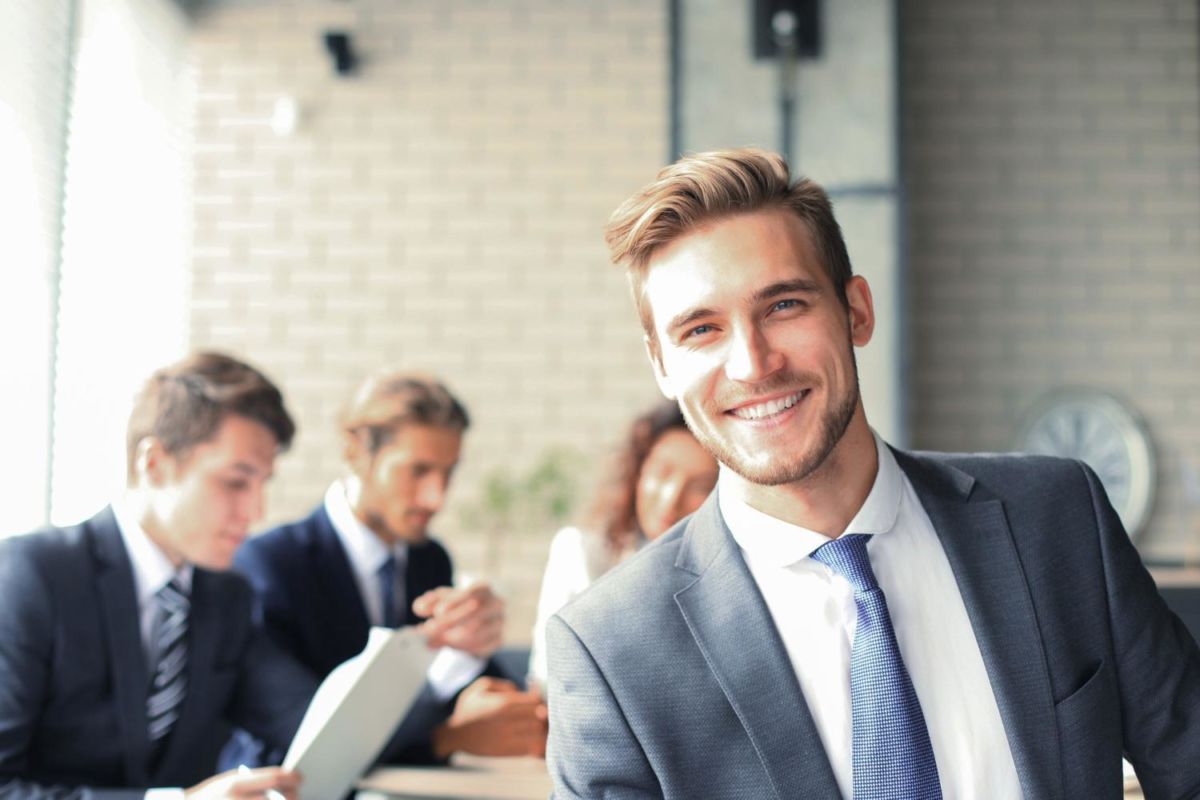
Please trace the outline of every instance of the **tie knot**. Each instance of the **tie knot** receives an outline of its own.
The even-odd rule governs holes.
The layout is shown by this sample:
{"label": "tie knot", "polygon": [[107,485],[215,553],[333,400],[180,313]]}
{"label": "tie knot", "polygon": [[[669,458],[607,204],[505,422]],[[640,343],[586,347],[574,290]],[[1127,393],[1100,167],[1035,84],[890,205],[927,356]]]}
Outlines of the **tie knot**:
{"label": "tie knot", "polygon": [[190,601],[187,593],[178,579],[173,578],[160,589],[156,594],[158,601],[163,608],[171,613],[185,613],[189,610]]}
{"label": "tie knot", "polygon": [[840,537],[821,546],[811,554],[811,558],[824,564],[847,580],[856,592],[865,592],[879,587],[867,553],[867,543],[869,536],[865,534],[851,534]]}
{"label": "tie knot", "polygon": [[394,580],[396,568],[395,555],[388,555],[378,568],[378,575],[385,580]]}

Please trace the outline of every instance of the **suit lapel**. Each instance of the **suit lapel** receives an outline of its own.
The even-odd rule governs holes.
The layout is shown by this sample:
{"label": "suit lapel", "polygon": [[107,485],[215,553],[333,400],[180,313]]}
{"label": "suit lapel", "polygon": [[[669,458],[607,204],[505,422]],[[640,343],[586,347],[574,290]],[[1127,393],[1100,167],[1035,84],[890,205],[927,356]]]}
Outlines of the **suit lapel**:
{"label": "suit lapel", "polygon": [[699,577],[674,596],[679,608],[701,652],[750,739],[780,798],[839,795],[835,777],[788,657],[759,590],[720,515],[715,491],[691,520],[675,567]]}
{"label": "suit lapel", "polygon": [[139,622],[140,614],[135,592],[132,569],[112,510],[107,508],[87,523],[92,536],[102,614],[106,628],[109,667],[112,675],[115,710],[122,739],[126,771],[131,786],[146,784],[149,748],[147,730],[146,705],[149,678]]}
{"label": "suit lapel", "polygon": [[967,611],[997,702],[1025,797],[1061,798],[1062,794],[1060,758],[1054,702],[1036,615],[1003,505],[999,500],[984,498],[971,499],[974,479],[947,464],[898,452],[897,460],[913,485],[945,551]]}
{"label": "suit lapel", "polygon": [[322,604],[327,610],[322,617],[329,624],[323,625],[322,636],[328,637],[330,654],[336,659],[331,667],[359,653],[366,645],[370,621],[346,553],[322,504],[314,513],[313,538],[310,552],[311,564],[310,574],[316,575],[324,586],[320,595]]}

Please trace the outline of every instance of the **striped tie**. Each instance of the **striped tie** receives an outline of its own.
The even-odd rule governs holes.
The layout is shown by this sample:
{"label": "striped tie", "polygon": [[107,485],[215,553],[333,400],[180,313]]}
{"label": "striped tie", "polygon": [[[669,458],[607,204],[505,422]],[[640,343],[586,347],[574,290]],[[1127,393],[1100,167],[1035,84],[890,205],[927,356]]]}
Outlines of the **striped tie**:
{"label": "striped tie", "polygon": [[153,758],[158,757],[174,724],[178,718],[187,689],[187,640],[189,601],[187,594],[176,580],[172,579],[155,595],[160,606],[154,638],[155,666],[147,703],[148,732]]}
{"label": "striped tie", "polygon": [[884,594],[878,584],[867,553],[868,535],[856,534],[842,536],[818,548],[811,557],[845,578],[853,588],[857,611],[857,626],[851,650],[851,680],[853,783],[853,800],[941,800],[939,777],[930,738],[914,687],[901,657]]}

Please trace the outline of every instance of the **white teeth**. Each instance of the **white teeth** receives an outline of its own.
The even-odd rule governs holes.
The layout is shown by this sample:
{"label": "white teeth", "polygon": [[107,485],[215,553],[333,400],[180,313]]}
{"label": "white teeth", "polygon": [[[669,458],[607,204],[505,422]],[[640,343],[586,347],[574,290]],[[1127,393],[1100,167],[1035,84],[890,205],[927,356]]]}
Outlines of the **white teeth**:
{"label": "white teeth", "polygon": [[763,403],[736,409],[732,412],[741,419],[755,420],[774,415],[794,406],[802,396],[804,392],[799,392],[792,395]]}

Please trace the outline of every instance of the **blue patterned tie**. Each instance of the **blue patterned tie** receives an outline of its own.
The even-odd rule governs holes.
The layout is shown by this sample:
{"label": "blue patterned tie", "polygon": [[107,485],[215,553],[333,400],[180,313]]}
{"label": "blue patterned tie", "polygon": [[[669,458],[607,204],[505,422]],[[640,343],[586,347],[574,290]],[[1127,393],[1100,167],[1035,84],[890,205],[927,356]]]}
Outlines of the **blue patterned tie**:
{"label": "blue patterned tie", "polygon": [[857,625],[851,652],[851,685],[854,800],[938,800],[942,797],[934,755],[920,704],[900,654],[884,595],[877,582],[867,554],[868,535],[851,534],[829,542],[813,552],[811,557],[844,577],[852,586],[857,609]]}
{"label": "blue patterned tie", "polygon": [[394,556],[389,555],[377,570],[380,582],[382,609],[382,625],[389,628],[396,628],[398,623],[396,609],[395,591],[396,585],[396,562]]}
{"label": "blue patterned tie", "polygon": [[147,720],[152,759],[157,760],[179,715],[187,691],[188,619],[190,601],[182,587],[174,578],[156,594],[159,607],[158,619],[153,638],[155,659],[153,677],[147,700]]}

